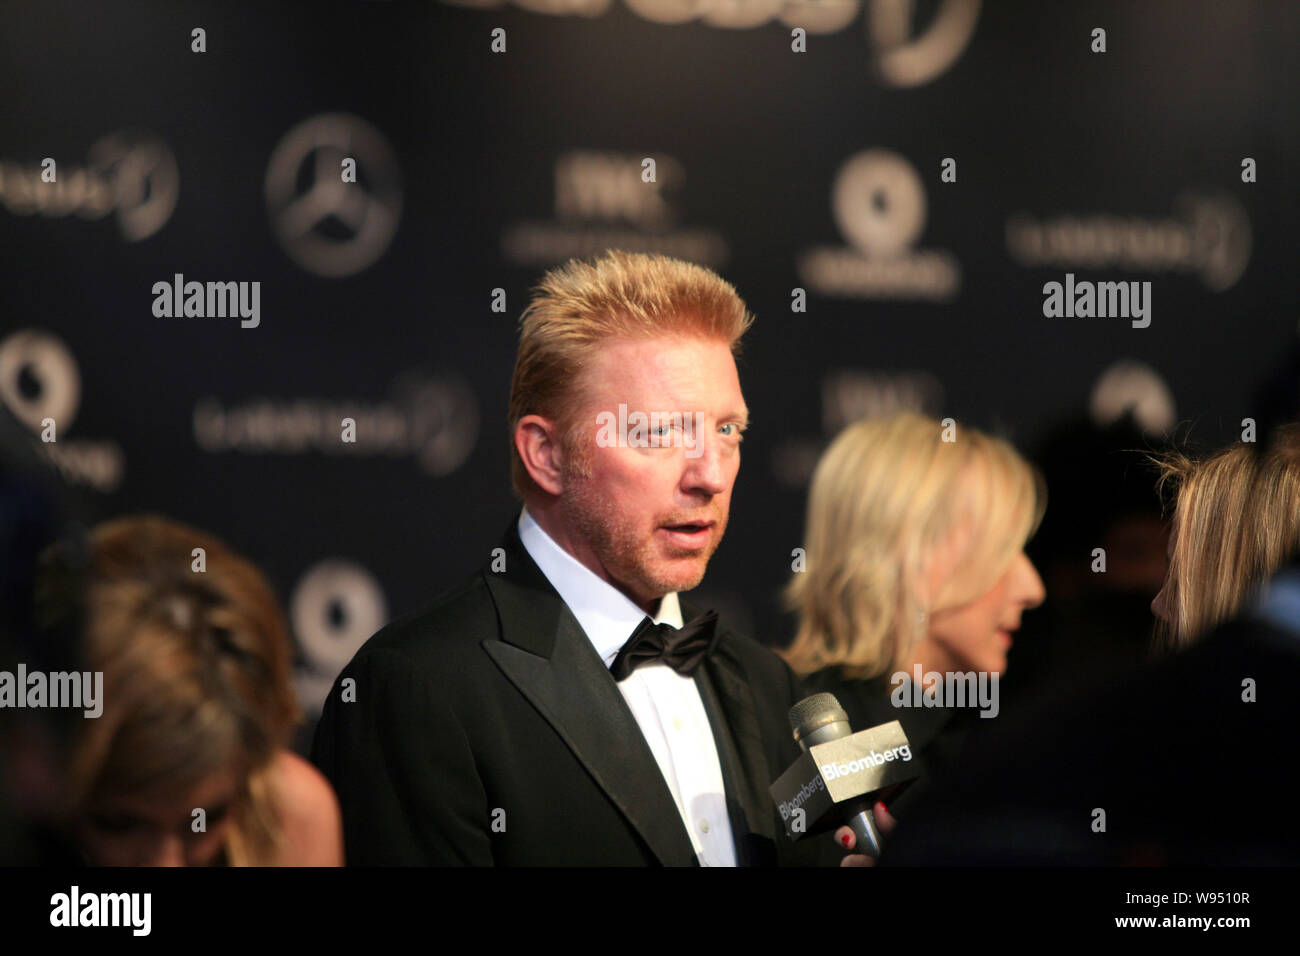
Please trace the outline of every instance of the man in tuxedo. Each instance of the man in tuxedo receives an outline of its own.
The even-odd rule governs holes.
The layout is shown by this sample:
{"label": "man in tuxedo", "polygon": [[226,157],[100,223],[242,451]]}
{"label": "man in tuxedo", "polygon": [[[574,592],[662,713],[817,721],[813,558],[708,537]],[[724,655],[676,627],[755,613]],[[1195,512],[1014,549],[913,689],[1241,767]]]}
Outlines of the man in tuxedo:
{"label": "man in tuxedo", "polygon": [[753,865],[834,863],[838,858],[829,837],[792,844],[785,835],[767,787],[799,755],[785,716],[800,696],[793,675],[778,657],[677,596],[699,584],[725,530],[748,417],[733,355],[753,318],[731,286],[703,267],[661,257],[611,251],[590,262],[573,261],[547,274],[523,316],[510,402],[513,485],[524,506],[478,574],[428,607],[386,626],[365,644],[335,682],[317,728],[312,757],[335,786],[343,813],[349,863],[512,865]]}

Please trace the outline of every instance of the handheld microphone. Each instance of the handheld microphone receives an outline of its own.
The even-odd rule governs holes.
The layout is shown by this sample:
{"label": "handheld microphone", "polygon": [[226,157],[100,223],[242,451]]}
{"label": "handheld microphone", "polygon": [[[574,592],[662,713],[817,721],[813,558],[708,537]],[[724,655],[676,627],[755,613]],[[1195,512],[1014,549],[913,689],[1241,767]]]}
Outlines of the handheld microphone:
{"label": "handheld microphone", "polygon": [[886,787],[919,776],[920,771],[901,725],[897,720],[853,734],[847,715],[834,695],[820,692],[797,703],[788,713],[794,737],[804,754],[769,788],[792,841],[848,824],[857,837],[857,851],[874,857],[880,854],[880,837],[872,810],[872,796]]}

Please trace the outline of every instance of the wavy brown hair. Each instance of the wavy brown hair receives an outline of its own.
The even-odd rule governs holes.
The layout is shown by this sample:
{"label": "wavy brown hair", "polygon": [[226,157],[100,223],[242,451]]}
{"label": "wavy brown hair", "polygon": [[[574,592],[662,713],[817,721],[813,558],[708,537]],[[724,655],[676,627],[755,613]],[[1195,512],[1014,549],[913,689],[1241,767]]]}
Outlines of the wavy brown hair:
{"label": "wavy brown hair", "polygon": [[[300,713],[291,683],[292,647],[286,623],[272,590],[260,571],[211,535],[158,515],[123,517],[98,525],[89,534],[87,564],[81,574],[81,615],[84,623],[86,668],[104,673],[102,717],[86,720],[71,761],[70,780],[74,812],[86,813],[103,794],[145,792],[192,786],[215,772],[233,768],[242,783],[222,857],[231,866],[272,862],[280,843],[279,813],[269,771],[276,751],[287,745]],[[47,555],[45,581],[51,586],[59,576],[58,556]],[[203,571],[195,549],[202,549]]]}

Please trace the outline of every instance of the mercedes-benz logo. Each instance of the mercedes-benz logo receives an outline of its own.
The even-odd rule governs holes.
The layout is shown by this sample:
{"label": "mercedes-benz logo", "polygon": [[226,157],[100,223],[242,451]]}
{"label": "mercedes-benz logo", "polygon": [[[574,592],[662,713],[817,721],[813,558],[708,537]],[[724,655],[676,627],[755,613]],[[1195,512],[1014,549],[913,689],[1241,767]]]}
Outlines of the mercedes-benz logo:
{"label": "mercedes-benz logo", "polygon": [[[271,155],[264,189],[273,231],[285,252],[303,268],[320,276],[339,277],[356,274],[376,261],[388,248],[400,219],[403,198],[400,172],[395,156],[384,135],[362,119],[348,114],[324,114],[302,121],[284,136]],[[342,161],[349,157],[356,160],[356,182],[342,181]]]}

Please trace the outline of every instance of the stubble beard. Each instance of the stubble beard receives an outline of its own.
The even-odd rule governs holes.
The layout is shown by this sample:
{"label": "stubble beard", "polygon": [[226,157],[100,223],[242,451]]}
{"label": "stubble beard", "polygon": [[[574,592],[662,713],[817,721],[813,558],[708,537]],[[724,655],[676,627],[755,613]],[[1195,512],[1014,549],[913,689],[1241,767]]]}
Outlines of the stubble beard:
{"label": "stubble beard", "polygon": [[[696,570],[688,574],[680,567],[672,572],[655,568],[664,558],[655,538],[657,531],[652,527],[649,539],[643,537],[644,530],[632,520],[620,514],[609,514],[607,500],[593,488],[589,478],[579,473],[566,473],[563,478],[565,491],[560,500],[561,511],[567,524],[577,530],[602,566],[623,588],[629,588],[642,597],[657,599],[671,592],[691,590],[699,584],[725,529],[726,518],[719,519],[710,548],[697,558]],[[697,552],[669,548],[667,557],[697,557]]]}

